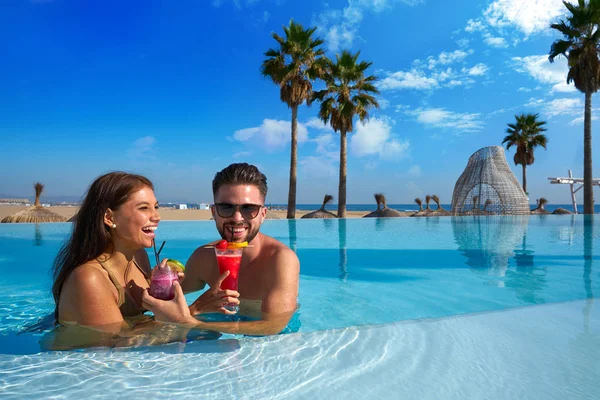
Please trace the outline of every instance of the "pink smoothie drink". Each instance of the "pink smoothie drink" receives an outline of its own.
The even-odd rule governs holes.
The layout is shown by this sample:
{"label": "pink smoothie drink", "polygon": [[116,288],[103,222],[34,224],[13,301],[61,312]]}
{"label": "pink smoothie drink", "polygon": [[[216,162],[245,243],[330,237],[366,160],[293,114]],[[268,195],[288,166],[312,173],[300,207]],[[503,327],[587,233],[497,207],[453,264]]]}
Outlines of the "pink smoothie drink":
{"label": "pink smoothie drink", "polygon": [[152,270],[151,281],[149,290],[149,294],[157,299],[166,300],[172,300],[175,294],[173,286],[173,282],[178,279],[178,274],[165,265],[165,267],[157,266]]}

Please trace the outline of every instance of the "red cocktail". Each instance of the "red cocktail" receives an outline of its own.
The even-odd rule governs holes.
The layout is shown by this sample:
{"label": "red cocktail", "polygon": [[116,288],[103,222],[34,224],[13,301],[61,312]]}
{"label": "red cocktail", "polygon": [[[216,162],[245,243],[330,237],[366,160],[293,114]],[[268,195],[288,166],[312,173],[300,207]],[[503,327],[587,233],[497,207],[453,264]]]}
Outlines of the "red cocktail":
{"label": "red cocktail", "polygon": [[[229,270],[229,275],[225,278],[221,284],[221,290],[238,290],[238,275],[242,257],[242,248],[221,248],[215,247],[215,251],[220,275]],[[230,311],[238,311],[238,307],[233,304],[228,304],[224,307]]]}

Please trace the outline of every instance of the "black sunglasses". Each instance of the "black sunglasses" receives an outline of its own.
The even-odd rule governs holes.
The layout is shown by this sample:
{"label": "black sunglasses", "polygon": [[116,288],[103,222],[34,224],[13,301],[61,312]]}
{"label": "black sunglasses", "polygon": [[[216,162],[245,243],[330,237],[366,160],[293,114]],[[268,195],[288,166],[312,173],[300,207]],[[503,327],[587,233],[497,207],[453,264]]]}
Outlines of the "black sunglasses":
{"label": "black sunglasses", "polygon": [[260,210],[264,206],[255,204],[247,204],[237,205],[226,203],[215,203],[216,213],[222,218],[229,218],[233,216],[238,210],[245,219],[252,219],[256,218]]}

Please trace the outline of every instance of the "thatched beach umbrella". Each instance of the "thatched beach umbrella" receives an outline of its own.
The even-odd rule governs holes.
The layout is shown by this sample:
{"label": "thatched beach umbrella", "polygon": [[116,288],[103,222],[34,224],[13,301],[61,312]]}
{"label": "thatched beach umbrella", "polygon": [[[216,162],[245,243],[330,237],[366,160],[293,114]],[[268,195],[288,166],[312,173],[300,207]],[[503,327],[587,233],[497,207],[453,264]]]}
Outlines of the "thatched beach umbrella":
{"label": "thatched beach umbrella", "polygon": [[415,202],[419,207],[418,213],[419,212],[423,211],[422,204],[422,200],[419,198],[415,198]]}
{"label": "thatched beach umbrella", "polygon": [[57,214],[42,206],[40,202],[40,197],[45,185],[38,182],[34,184],[35,194],[35,204],[33,206],[2,219],[1,223],[31,223],[54,222],[66,222],[65,218]]}
{"label": "thatched beach umbrella", "polygon": [[304,215],[300,218],[338,218],[338,216],[329,211],[325,210],[325,205],[333,199],[333,196],[326,194],[324,197],[323,203],[321,207],[317,210],[307,214]]}
{"label": "thatched beach umbrella", "polygon": [[377,204],[377,209],[374,211],[368,214],[363,216],[363,218],[375,218],[379,217],[379,213],[381,209],[381,198],[382,194],[378,193],[375,193],[374,196],[375,199]]}
{"label": "thatched beach umbrella", "polygon": [[550,212],[543,207],[548,203],[548,200],[542,197],[538,200],[537,207],[533,210],[531,212],[532,215],[538,215],[551,214],[551,212]]}
{"label": "thatched beach umbrella", "polygon": [[572,214],[574,213],[564,208],[558,207],[551,213],[557,215],[563,215]]}
{"label": "thatched beach umbrella", "polygon": [[[419,211],[415,212],[410,215],[412,217],[424,217],[428,215],[431,211],[431,209],[427,210],[428,209],[423,209],[422,202],[423,201],[419,198],[415,198],[415,204],[416,202],[419,207]],[[431,200],[431,197],[427,194],[426,199],[427,202]],[[427,200],[427,197],[429,197],[429,200]],[[428,205],[427,203],[427,207],[429,207]]]}
{"label": "thatched beach umbrella", "polygon": [[437,205],[437,209],[432,211],[435,216],[448,216],[452,214],[449,211],[442,208],[440,202],[439,197],[436,195],[432,195],[431,198],[436,204]]}
{"label": "thatched beach umbrella", "polygon": [[365,217],[385,218],[390,217],[403,217],[408,216],[408,213],[403,213],[394,209],[388,208],[386,202],[385,195],[378,193],[374,195],[377,202],[378,208],[371,213],[364,216]]}

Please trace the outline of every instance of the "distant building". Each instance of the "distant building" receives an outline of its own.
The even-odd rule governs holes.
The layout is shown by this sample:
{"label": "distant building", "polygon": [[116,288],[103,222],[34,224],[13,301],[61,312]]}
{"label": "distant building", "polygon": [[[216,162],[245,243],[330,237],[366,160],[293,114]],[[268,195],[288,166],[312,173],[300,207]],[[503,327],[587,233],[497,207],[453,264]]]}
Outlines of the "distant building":
{"label": "distant building", "polygon": [[187,204],[179,204],[179,207],[177,207],[181,210],[185,210],[188,209]]}
{"label": "distant building", "polygon": [[29,199],[21,198],[0,198],[0,204],[9,204],[24,205],[30,202],[30,200]]}
{"label": "distant building", "polygon": [[199,203],[199,205],[198,205],[200,210],[210,210],[210,204],[208,203]]}

